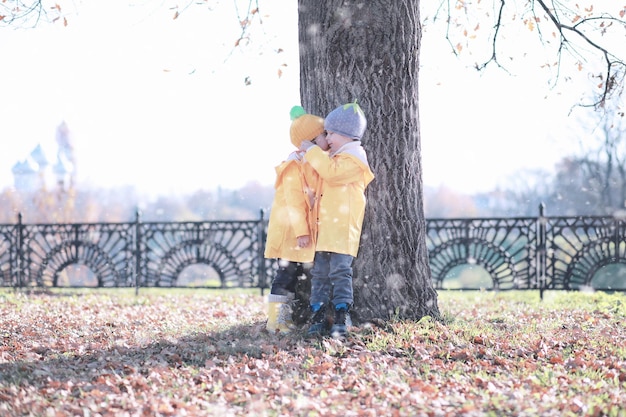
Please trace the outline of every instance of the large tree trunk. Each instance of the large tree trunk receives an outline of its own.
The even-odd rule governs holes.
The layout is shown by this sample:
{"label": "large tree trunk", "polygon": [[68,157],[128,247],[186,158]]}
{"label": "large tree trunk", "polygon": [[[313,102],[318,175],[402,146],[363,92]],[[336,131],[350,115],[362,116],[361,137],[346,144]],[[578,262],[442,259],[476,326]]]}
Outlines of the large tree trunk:
{"label": "large tree trunk", "polygon": [[379,0],[357,1],[323,0],[299,0],[300,76],[302,104],[310,112],[324,116],[337,106],[357,99],[369,121],[363,142],[376,178],[367,191],[368,202],[359,254],[355,262],[355,305],[353,310],[357,322],[391,318],[416,319],[426,316],[439,317],[437,294],[432,284],[426,244],[418,108],[418,74],[421,31],[418,0]]}

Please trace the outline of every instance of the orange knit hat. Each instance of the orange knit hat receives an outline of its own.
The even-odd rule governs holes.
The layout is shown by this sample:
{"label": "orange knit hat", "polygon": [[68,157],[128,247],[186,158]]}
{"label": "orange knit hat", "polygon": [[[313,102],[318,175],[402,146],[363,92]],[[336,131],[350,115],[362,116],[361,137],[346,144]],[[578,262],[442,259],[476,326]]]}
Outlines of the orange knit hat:
{"label": "orange knit hat", "polygon": [[290,129],[290,135],[291,141],[298,149],[302,142],[306,140],[311,141],[324,131],[324,119],[321,117],[309,114],[300,106],[293,106],[290,112],[290,116],[292,121]]}

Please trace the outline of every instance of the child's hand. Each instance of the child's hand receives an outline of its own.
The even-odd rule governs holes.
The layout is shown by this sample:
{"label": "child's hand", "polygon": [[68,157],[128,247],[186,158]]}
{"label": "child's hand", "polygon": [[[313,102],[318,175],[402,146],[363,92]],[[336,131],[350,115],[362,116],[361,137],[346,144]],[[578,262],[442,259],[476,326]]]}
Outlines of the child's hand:
{"label": "child's hand", "polygon": [[305,248],[311,245],[310,236],[308,235],[303,235],[305,236],[301,236],[297,237],[298,246],[301,248]]}

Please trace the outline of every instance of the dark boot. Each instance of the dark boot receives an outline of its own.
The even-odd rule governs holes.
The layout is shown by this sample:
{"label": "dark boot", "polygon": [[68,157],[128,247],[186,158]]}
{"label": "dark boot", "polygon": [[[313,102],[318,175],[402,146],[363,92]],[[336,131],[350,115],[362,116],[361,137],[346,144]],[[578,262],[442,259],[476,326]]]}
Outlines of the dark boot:
{"label": "dark boot", "polygon": [[351,326],[351,322],[349,312],[349,306],[344,303],[341,303],[335,306],[334,317],[334,323],[330,330],[331,337],[336,338],[343,338],[347,336],[348,332],[347,327]]}
{"label": "dark boot", "polygon": [[307,332],[307,335],[312,337],[317,336],[322,336],[327,330],[327,325],[326,312],[327,308],[326,304],[322,303],[311,306],[311,314],[312,312],[311,324]]}

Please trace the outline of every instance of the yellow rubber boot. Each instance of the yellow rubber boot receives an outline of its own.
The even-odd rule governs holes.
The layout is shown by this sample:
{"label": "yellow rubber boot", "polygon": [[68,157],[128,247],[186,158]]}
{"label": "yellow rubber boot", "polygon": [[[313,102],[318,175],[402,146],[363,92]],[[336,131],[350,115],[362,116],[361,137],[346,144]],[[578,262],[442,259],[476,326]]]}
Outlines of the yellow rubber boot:
{"label": "yellow rubber boot", "polygon": [[266,327],[267,330],[271,333],[279,332],[283,334],[289,333],[293,327],[291,307],[289,306],[289,297],[273,294],[268,294],[268,312],[267,310],[268,317]]}

